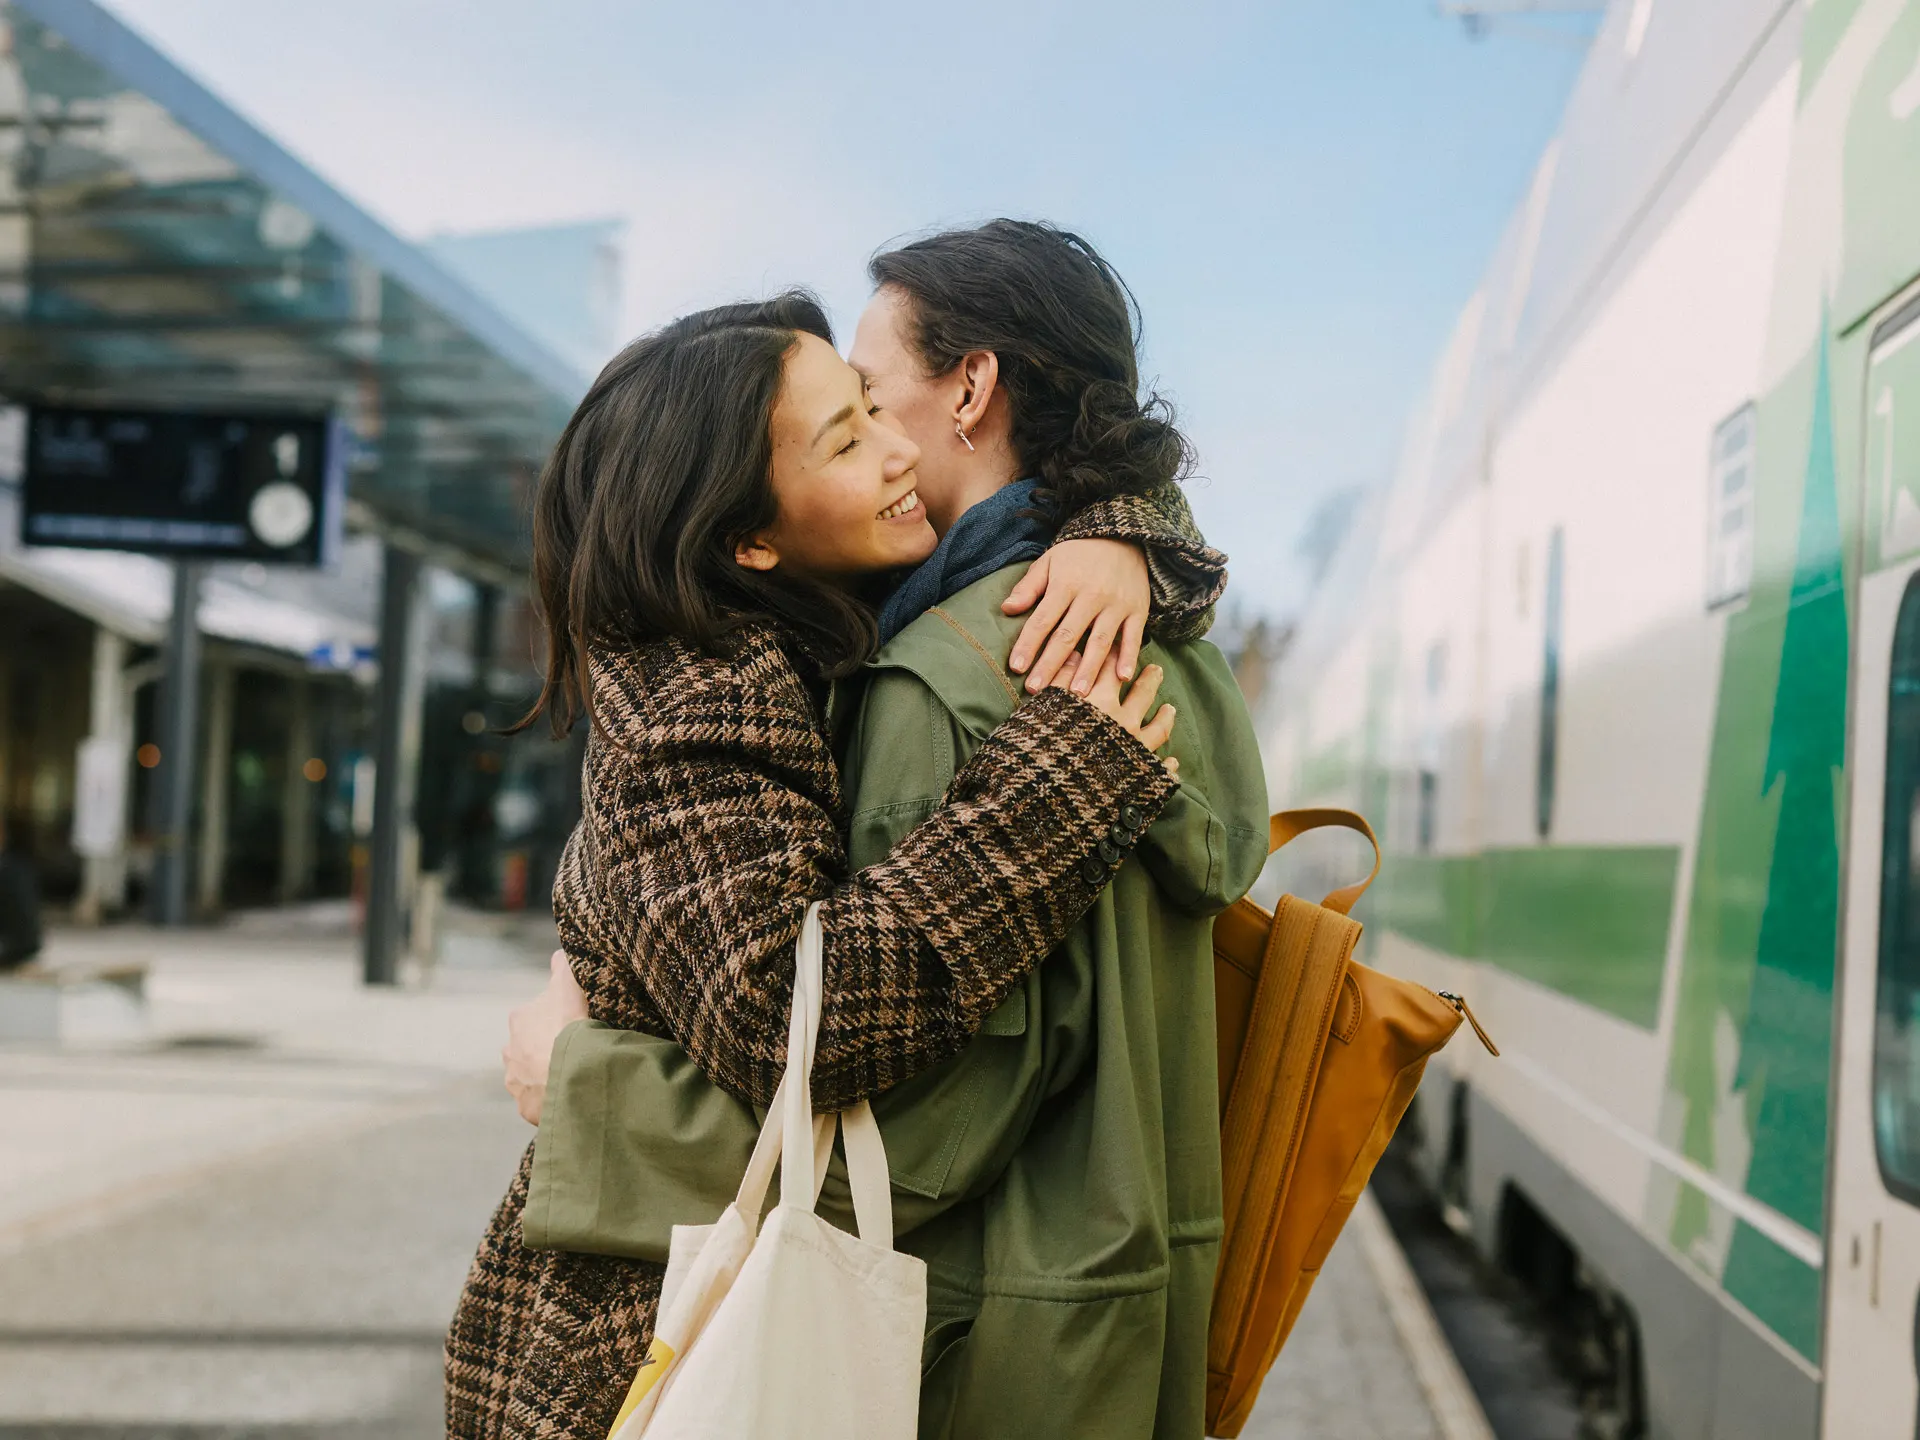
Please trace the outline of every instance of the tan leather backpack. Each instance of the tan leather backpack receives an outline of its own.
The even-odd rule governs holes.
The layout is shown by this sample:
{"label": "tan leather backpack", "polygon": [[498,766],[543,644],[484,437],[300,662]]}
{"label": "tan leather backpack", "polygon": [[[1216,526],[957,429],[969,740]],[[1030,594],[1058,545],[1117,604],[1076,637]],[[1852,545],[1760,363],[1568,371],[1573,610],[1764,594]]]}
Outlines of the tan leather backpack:
{"label": "tan leather backpack", "polygon": [[1379,845],[1365,819],[1345,809],[1309,809],[1278,813],[1270,819],[1271,852],[1308,830],[1337,825],[1362,833],[1374,847],[1375,867],[1366,880],[1332,892],[1319,906],[1285,894],[1272,914],[1245,898],[1217,918],[1213,934],[1219,1052],[1225,1227],[1208,1329],[1207,1434],[1231,1440],[1245,1423],[1266,1373],[1286,1339],[1323,1263],[1413,1097],[1428,1058],[1448,1041],[1465,1017],[1490,1053],[1499,1053],[1462,1000],[1373,970],[1351,959],[1363,926],[1347,914],[1381,869]]}

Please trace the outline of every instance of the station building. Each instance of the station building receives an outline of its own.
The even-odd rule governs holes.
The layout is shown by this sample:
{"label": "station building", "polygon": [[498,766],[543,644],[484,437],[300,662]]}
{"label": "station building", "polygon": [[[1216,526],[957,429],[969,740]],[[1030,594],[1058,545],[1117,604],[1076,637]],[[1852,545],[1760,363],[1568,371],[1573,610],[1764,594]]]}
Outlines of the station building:
{"label": "station building", "polygon": [[[617,260],[606,226],[415,245],[389,231],[91,0],[0,0],[0,812],[8,851],[32,864],[48,904],[90,922],[139,909],[164,840],[151,799],[165,766],[154,698],[165,668],[176,564],[165,556],[23,544],[19,512],[27,420],[36,405],[338,417],[350,439],[343,544],[324,569],[216,562],[198,585],[199,699],[191,825],[184,844],[193,912],[351,894],[368,904],[369,972],[391,961],[422,877],[481,904],[540,905],[577,802],[578,746],[496,734],[532,701],[537,640],[527,606],[528,504],[538,469],[584,386],[595,347],[609,351]],[[539,334],[546,312],[566,328]]]}

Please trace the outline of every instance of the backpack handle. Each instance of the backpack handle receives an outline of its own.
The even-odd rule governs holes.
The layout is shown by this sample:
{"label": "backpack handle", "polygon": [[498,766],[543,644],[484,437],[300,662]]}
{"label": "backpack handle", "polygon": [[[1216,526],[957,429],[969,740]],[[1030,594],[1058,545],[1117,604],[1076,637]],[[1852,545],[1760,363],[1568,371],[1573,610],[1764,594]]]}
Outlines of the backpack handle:
{"label": "backpack handle", "polygon": [[1373,848],[1375,858],[1372,871],[1364,880],[1331,892],[1322,902],[1324,907],[1346,915],[1378,875],[1381,867],[1381,853],[1378,840],[1367,821],[1356,812],[1338,808],[1307,808],[1279,812],[1270,817],[1270,854],[1274,853],[1290,841],[1312,830],[1328,827],[1346,828],[1364,836]]}

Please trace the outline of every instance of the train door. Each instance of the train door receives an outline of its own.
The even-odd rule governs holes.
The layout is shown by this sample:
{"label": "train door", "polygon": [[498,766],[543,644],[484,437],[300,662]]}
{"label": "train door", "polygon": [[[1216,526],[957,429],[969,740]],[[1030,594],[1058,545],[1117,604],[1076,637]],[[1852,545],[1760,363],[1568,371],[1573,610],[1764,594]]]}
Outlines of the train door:
{"label": "train door", "polygon": [[1833,1440],[1920,1440],[1920,300],[1901,309],[1875,330],[1866,397],[1864,572],[1859,591],[1850,745],[1852,780],[1829,1214],[1823,1434]]}

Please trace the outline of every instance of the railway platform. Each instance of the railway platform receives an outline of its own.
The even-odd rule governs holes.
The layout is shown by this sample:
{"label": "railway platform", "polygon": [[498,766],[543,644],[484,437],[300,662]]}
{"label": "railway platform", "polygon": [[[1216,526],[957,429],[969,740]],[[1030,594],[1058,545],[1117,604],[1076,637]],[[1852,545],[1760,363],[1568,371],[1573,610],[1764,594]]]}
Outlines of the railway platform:
{"label": "railway platform", "polygon": [[1487,1440],[1495,1436],[1380,1208],[1370,1194],[1363,1197],[1326,1264],[1282,1355],[1269,1375],[1241,1440]]}
{"label": "railway platform", "polygon": [[[539,986],[552,936],[536,927],[503,928],[474,916],[453,925],[431,982],[375,992],[358,985],[356,953],[341,914],[287,911],[210,931],[55,931],[53,962],[144,965],[150,1014],[140,1037],[0,1046],[0,1437],[84,1433],[99,1440],[159,1432],[180,1440],[265,1430],[343,1440],[422,1440],[439,1434],[439,1342],[475,1243],[529,1136],[497,1082],[504,1010]],[[1369,1197],[1352,1218],[1243,1434],[1252,1440],[1492,1440],[1481,1414],[1385,1221]]]}

